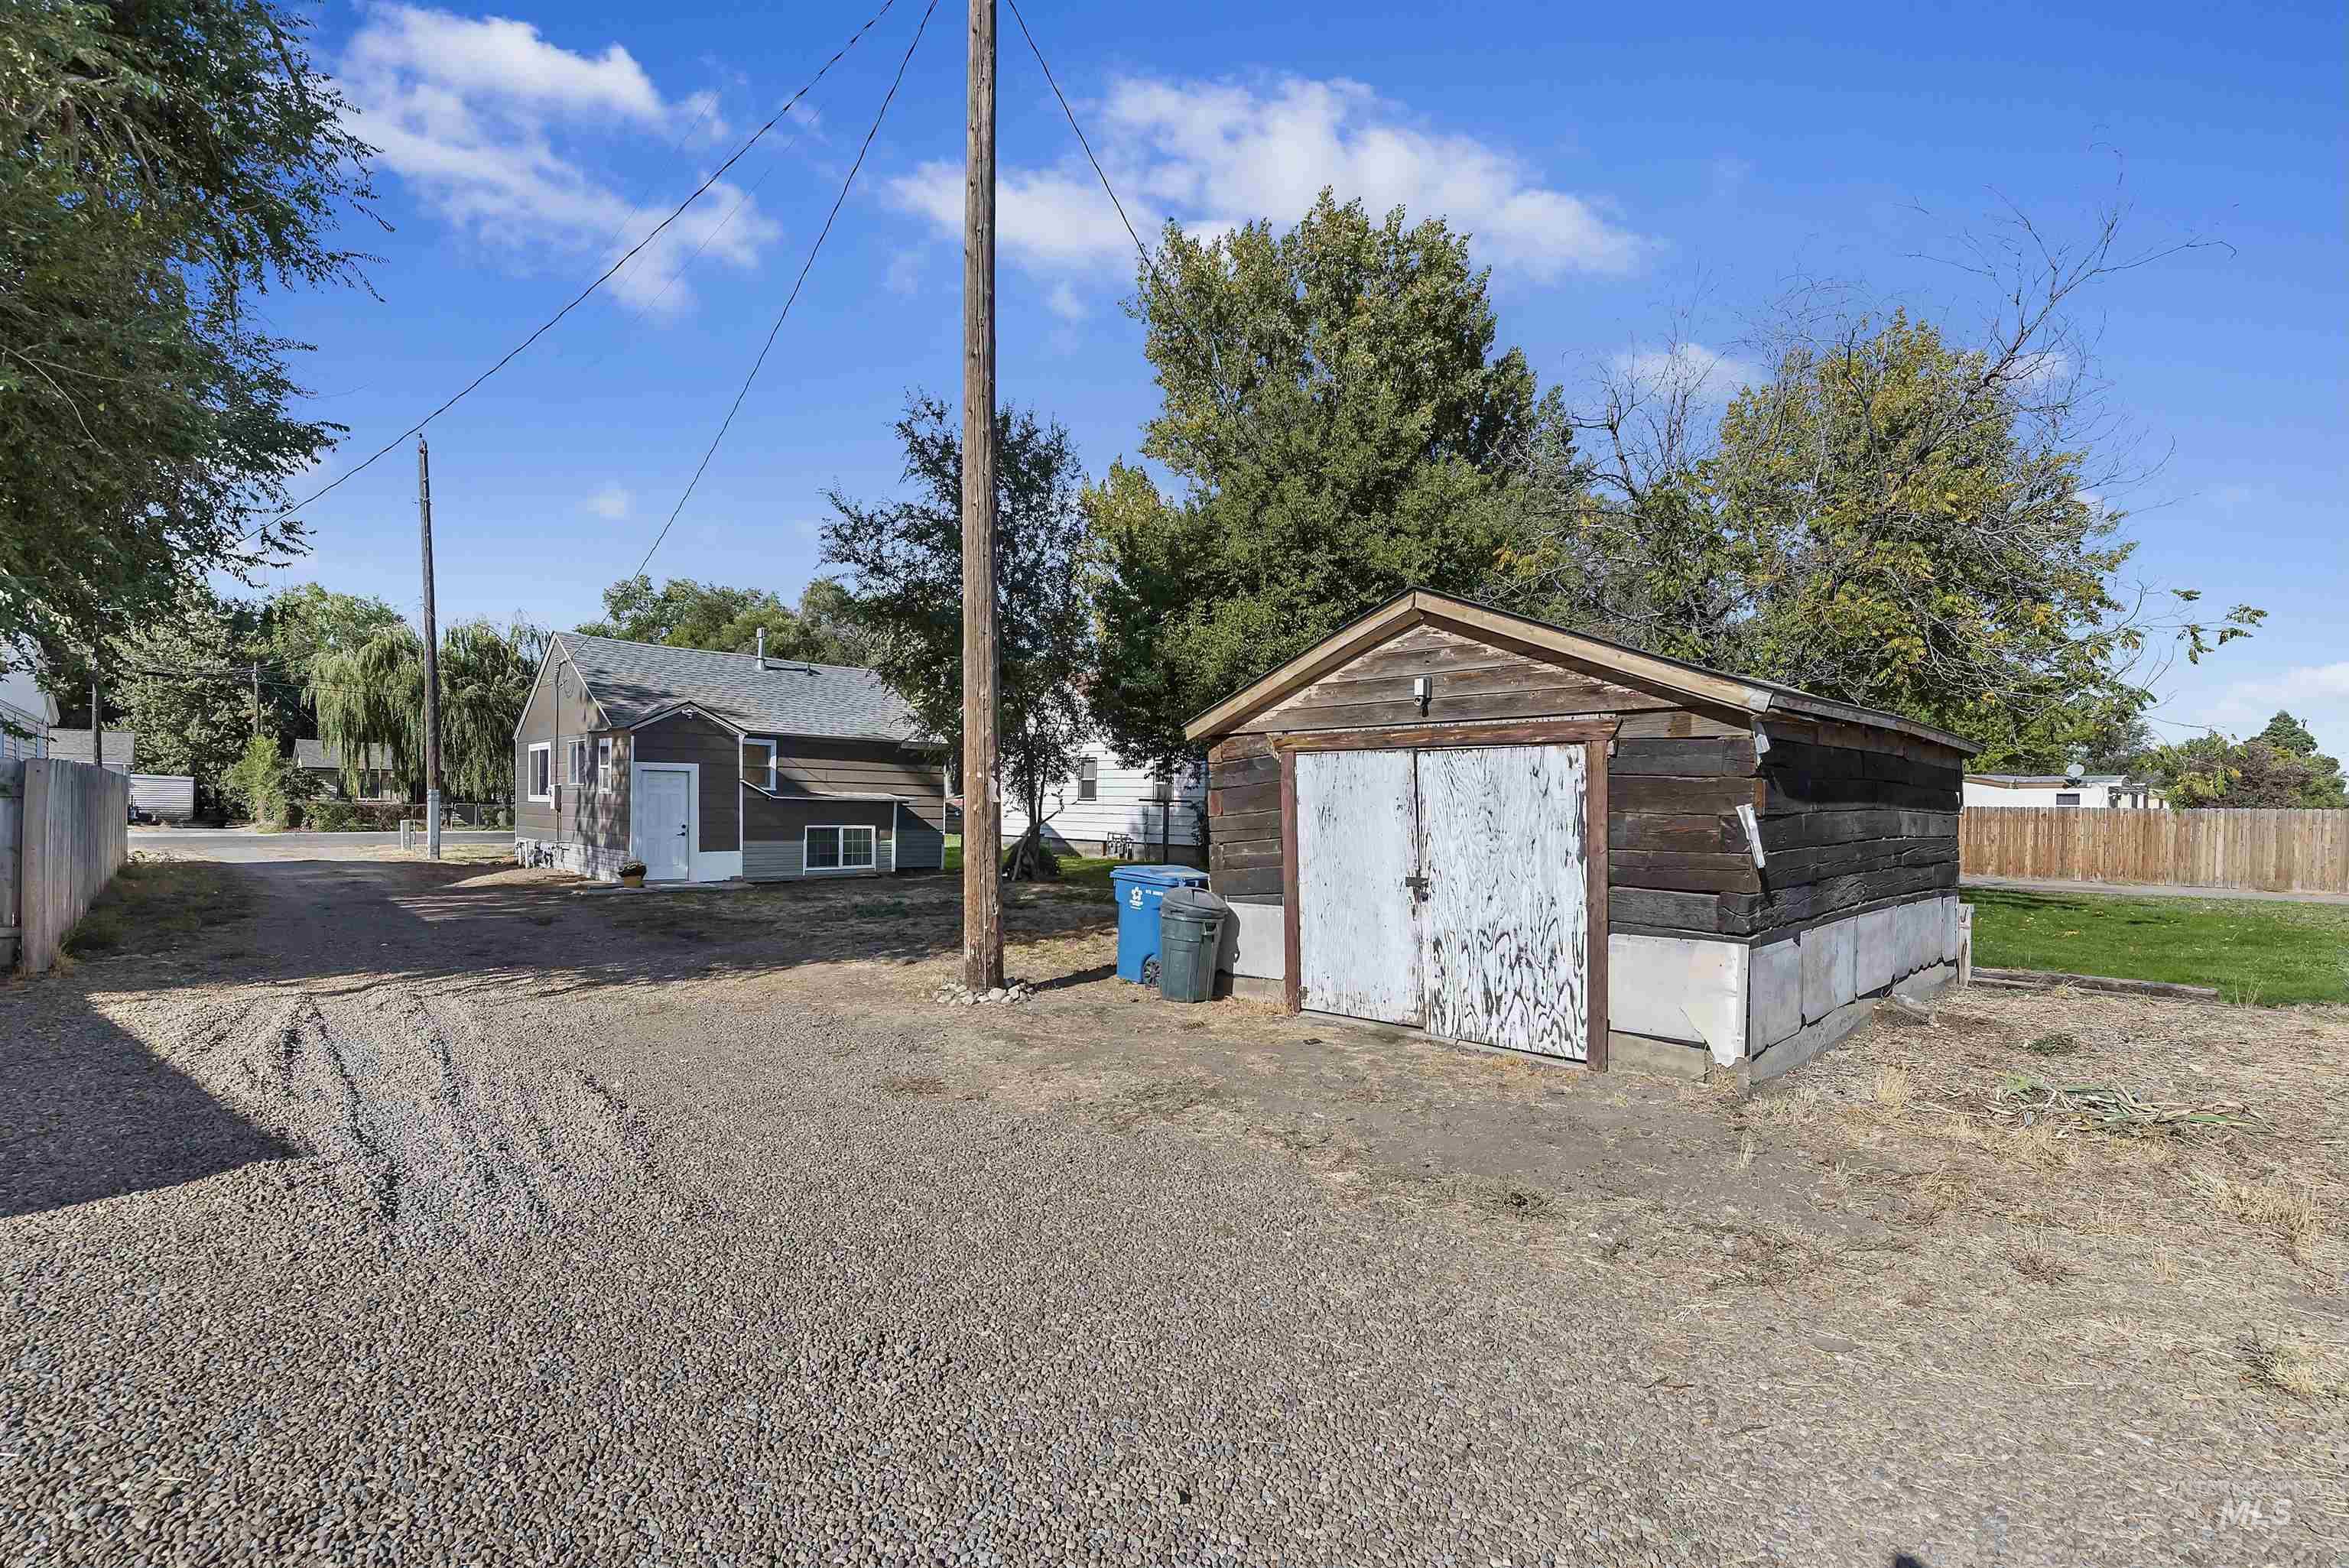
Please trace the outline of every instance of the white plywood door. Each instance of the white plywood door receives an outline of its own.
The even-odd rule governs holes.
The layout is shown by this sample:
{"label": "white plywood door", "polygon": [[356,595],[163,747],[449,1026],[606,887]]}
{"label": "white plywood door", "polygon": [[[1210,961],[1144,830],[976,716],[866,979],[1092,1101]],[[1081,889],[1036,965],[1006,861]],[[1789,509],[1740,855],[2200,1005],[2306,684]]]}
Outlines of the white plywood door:
{"label": "white plywood door", "polygon": [[1420,1025],[1424,1019],[1419,904],[1412,884],[1418,872],[1418,813],[1413,754],[1407,751],[1303,752],[1296,761],[1300,1000],[1306,1008],[1400,1024]]}
{"label": "white plywood door", "polygon": [[636,855],[646,863],[647,881],[690,881],[692,869],[691,806],[695,775],[688,770],[638,764],[633,780],[634,836]]}
{"label": "white plywood door", "polygon": [[1428,892],[1422,913],[1426,1027],[1437,1036],[1585,1060],[1588,1055],[1588,911],[1585,839],[1586,764],[1580,746],[1428,750],[1417,756],[1421,864]]}

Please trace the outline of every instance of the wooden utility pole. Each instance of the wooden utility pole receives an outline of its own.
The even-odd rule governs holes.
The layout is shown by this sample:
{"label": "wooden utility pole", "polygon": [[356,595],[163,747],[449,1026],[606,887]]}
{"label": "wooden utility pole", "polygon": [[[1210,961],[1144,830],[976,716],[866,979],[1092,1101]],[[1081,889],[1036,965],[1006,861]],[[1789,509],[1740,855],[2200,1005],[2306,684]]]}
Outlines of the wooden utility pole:
{"label": "wooden utility pole", "polygon": [[441,771],[434,578],[428,447],[421,434],[418,444],[419,518],[421,540],[422,574],[421,616],[422,620],[427,833],[427,857],[438,861],[441,853]]}
{"label": "wooden utility pole", "polygon": [[258,662],[250,664],[250,674],[254,722],[254,731],[256,738],[262,734],[264,728],[261,688],[258,673]]}
{"label": "wooden utility pole", "polygon": [[964,985],[979,992],[1003,985],[998,765],[998,653],[994,572],[997,492],[995,290],[997,0],[970,0],[968,79],[962,477]]}

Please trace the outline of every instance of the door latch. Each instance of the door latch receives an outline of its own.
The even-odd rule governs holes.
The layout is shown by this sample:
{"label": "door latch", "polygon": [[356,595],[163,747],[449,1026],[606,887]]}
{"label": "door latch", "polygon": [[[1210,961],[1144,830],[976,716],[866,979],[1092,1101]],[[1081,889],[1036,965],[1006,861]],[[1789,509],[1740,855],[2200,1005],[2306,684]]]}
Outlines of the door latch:
{"label": "door latch", "polygon": [[1425,902],[1429,895],[1429,880],[1425,875],[1415,875],[1403,877],[1402,882],[1406,889],[1410,891],[1417,902]]}

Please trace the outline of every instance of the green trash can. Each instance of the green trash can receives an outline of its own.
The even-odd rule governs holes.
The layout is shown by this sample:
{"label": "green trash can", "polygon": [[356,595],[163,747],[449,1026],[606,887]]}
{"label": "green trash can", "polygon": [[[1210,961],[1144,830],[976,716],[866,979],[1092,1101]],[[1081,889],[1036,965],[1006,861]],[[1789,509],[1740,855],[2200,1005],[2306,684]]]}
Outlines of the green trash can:
{"label": "green trash can", "polygon": [[1213,999],[1221,934],[1230,913],[1223,902],[1203,889],[1172,889],[1164,895],[1160,910],[1160,994],[1164,1000],[1187,1003],[1204,1002]]}

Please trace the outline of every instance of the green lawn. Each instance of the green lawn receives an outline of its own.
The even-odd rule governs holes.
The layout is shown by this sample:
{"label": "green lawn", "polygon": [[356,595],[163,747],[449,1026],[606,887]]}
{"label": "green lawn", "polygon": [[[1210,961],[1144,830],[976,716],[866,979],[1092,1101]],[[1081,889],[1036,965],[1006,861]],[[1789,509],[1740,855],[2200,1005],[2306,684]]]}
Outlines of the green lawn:
{"label": "green lawn", "polygon": [[2216,986],[2230,1000],[2271,1004],[2349,1001],[2349,906],[2299,903],[1972,889],[1962,895],[1974,909],[1974,958],[1982,965]]}
{"label": "green lawn", "polygon": [[[1128,862],[1114,858],[1063,856],[1059,861],[1061,872],[1059,885],[1073,887],[1094,887],[1107,893],[1112,888],[1110,874],[1112,869]],[[959,872],[963,866],[961,842],[959,835],[947,835],[944,856],[944,869],[950,872]]]}

